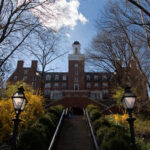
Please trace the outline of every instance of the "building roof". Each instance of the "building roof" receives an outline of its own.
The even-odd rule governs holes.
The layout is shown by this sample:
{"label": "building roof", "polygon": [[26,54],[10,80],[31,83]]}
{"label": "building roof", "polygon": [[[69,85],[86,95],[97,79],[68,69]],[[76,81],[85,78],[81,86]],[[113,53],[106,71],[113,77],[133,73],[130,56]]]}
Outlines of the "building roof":
{"label": "building roof", "polygon": [[74,41],[73,45],[74,44],[76,45],[80,44],[79,41]]}

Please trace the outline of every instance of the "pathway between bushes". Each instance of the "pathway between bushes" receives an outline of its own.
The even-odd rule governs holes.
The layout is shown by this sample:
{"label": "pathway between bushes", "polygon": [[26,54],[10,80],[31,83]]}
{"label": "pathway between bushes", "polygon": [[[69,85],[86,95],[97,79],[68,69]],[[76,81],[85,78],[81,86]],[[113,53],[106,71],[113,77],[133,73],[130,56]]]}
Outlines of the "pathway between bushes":
{"label": "pathway between bushes", "polygon": [[83,119],[83,116],[78,116],[76,115],[72,117],[74,118],[69,119],[65,119],[62,126],[60,133],[58,137],[55,145],[54,150],[93,150],[92,143],[89,131],[87,126],[86,123],[85,119]]}

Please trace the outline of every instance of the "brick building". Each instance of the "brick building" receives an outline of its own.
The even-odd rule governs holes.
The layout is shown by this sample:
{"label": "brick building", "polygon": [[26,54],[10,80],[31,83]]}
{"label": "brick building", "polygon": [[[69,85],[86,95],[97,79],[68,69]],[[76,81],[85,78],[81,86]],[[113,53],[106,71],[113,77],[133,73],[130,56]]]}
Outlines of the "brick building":
{"label": "brick building", "polygon": [[[115,86],[114,82],[113,81],[113,75],[112,73],[100,72],[85,72],[84,68],[84,64],[85,60],[84,56],[80,51],[80,43],[76,40],[72,45],[72,53],[68,55],[68,72],[45,72],[44,75],[44,96],[50,99],[60,99],[63,97],[88,97],[88,98],[100,100],[109,98],[112,94],[112,90]],[[40,71],[37,70],[37,61],[32,61],[32,64],[30,68],[27,68],[23,67],[23,61],[18,61],[17,67],[16,69],[9,79],[10,82],[23,81],[27,83],[32,85],[35,89],[38,89],[40,85]]]}

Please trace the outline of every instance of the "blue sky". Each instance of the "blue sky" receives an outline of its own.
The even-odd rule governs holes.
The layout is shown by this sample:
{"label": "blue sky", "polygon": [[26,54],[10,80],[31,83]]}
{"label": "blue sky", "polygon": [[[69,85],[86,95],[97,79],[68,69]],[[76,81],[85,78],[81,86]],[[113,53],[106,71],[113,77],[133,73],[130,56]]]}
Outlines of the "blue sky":
{"label": "blue sky", "polygon": [[[56,72],[67,72],[68,70],[68,54],[70,53],[72,52],[72,43],[77,40],[81,43],[81,51],[83,54],[90,43],[92,39],[96,34],[96,30],[95,23],[96,20],[98,15],[102,15],[99,12],[103,10],[104,6],[108,1],[109,0],[56,0],[53,6],[49,3],[48,5],[47,2],[45,8],[47,7],[50,12],[50,13],[46,13],[49,11],[47,11],[39,6],[40,7],[36,7],[36,10],[32,10],[33,15],[34,15],[39,18],[39,20],[42,25],[55,30],[58,31],[63,28],[65,32],[64,33],[64,37],[60,43],[59,48],[59,52],[62,53],[68,51],[68,52],[69,53],[62,57],[56,60],[48,66],[48,69],[50,69]],[[25,60],[24,65],[25,67],[29,67],[31,64],[31,60],[35,59],[37,59],[32,56],[29,55],[21,58]],[[42,16],[36,14],[39,14],[35,11],[39,9],[44,14],[45,12],[47,17],[49,18],[45,18]],[[54,9],[56,12],[52,15],[51,15],[51,11],[52,13]],[[58,17],[57,14],[61,14]],[[20,61],[20,57],[18,58]],[[53,16],[54,14],[54,17],[50,17]]]}
{"label": "blue sky", "polygon": [[[68,27],[66,33],[69,34],[70,37],[67,37],[67,39],[65,43],[64,40],[61,44],[64,50],[69,50],[71,54],[72,47],[72,43],[76,40],[78,40],[81,44],[81,51],[83,54],[90,43],[92,39],[96,34],[96,30],[95,23],[96,20],[98,15],[101,15],[100,11],[102,11],[107,1],[105,0],[81,0],[79,1],[80,5],[78,11],[78,12],[83,14],[83,15],[88,21],[84,24],[83,25],[81,21],[77,21],[77,25],[75,26],[73,30],[69,28]],[[52,64],[54,69],[55,68],[56,68],[55,71],[68,71],[68,62],[67,55],[55,61],[56,62]]]}

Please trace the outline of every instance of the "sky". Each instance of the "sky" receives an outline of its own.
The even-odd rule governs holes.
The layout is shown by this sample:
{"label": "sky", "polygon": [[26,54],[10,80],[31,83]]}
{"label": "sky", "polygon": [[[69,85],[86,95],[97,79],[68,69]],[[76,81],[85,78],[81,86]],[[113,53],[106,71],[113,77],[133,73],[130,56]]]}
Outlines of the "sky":
{"label": "sky", "polygon": [[[50,4],[47,4],[46,7],[50,8],[53,10],[55,10],[55,14],[61,14],[60,16],[54,15],[54,17],[52,18],[43,18],[42,16],[38,16],[41,24],[44,26],[53,28],[56,32],[63,28],[65,29],[64,38],[59,45],[60,51],[60,53],[66,51],[70,53],[72,52],[72,43],[76,40],[80,42],[81,46],[81,52],[85,54],[86,50],[92,39],[96,34],[96,30],[95,23],[96,20],[98,15],[101,15],[100,11],[102,11],[107,1],[108,0],[57,0],[53,6],[50,6]],[[58,59],[48,67],[55,69],[52,71],[59,72],[67,72],[68,70],[68,54],[66,54],[66,55]],[[45,13],[45,9],[41,9],[40,6],[38,9],[44,13]],[[36,16],[37,14],[33,9],[32,13]],[[31,62],[28,61],[28,64],[26,61],[25,64],[30,65]]]}
{"label": "sky", "polygon": [[[76,20],[76,24],[73,28],[71,27],[67,27],[66,36],[67,37],[66,42],[63,42],[62,45],[63,49],[69,51],[70,54],[72,50],[72,43],[77,40],[78,41],[80,42],[81,46],[81,52],[85,54],[86,53],[86,49],[89,45],[92,39],[96,34],[97,32],[96,28],[95,23],[96,20],[98,15],[101,15],[100,10],[101,12],[106,4],[107,0],[77,0],[79,4],[78,9],[77,7],[78,13],[78,14],[82,14],[84,18]],[[65,55],[65,56],[61,58],[51,65],[53,65],[53,68],[57,68],[53,71],[68,71],[68,55]],[[60,65],[59,61],[60,63],[61,61],[61,67]],[[70,2],[69,0],[67,1]]]}

